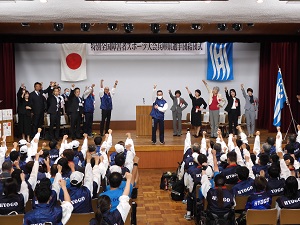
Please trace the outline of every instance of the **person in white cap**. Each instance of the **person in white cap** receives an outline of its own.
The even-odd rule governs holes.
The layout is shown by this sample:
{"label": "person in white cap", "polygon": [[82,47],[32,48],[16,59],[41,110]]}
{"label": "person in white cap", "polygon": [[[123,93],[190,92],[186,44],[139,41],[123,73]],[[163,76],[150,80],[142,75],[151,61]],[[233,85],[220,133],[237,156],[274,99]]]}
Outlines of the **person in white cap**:
{"label": "person in white cap", "polygon": [[69,193],[71,198],[71,202],[74,208],[72,213],[86,213],[93,212],[93,210],[91,201],[93,192],[93,172],[91,164],[91,161],[92,157],[90,153],[87,153],[86,157],[87,163],[85,169],[85,174],[82,173],[78,171],[74,171],[75,168],[71,168],[72,172],[70,178],[70,182],[71,186],[69,189]]}
{"label": "person in white cap", "polygon": [[[121,165],[127,168],[128,168],[129,172],[132,172],[133,166],[133,158],[135,157],[135,153],[134,144],[130,133],[126,133],[127,138],[125,142],[125,144],[123,141],[119,141],[115,146],[115,149],[116,151],[110,154],[110,164],[111,166],[116,165],[115,160],[116,156],[120,154],[121,153],[123,154],[125,159],[125,163]],[[125,145],[125,149],[124,147]]]}
{"label": "person in white cap", "polygon": [[19,153],[20,158],[18,159],[20,167],[21,167],[23,170],[27,162],[32,161],[33,161],[32,157],[37,153],[38,146],[40,135],[40,134],[42,130],[41,128],[38,128],[38,131],[30,143],[28,143],[25,139],[21,139],[18,143],[14,142],[13,144],[13,148],[11,151],[11,153],[18,150],[17,149],[17,148],[19,144]]}

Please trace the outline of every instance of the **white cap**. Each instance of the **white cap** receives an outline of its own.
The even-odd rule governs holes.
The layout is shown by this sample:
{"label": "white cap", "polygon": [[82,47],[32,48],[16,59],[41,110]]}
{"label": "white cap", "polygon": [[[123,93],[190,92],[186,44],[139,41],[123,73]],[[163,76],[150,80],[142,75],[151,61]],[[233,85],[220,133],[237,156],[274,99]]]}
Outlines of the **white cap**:
{"label": "white cap", "polygon": [[120,166],[114,165],[110,167],[110,171],[111,173],[116,172],[120,173],[121,175],[122,173],[122,171]]}
{"label": "white cap", "polygon": [[119,144],[116,144],[115,147],[115,151],[118,153],[124,152],[124,146]]}
{"label": "white cap", "polygon": [[22,140],[19,140],[18,145],[26,145],[27,143],[28,142],[24,139],[20,139]]}
{"label": "white cap", "polygon": [[207,169],[205,170],[206,172],[206,176],[207,174],[208,178],[212,178],[214,174],[214,172],[211,167],[212,166],[207,166]]}
{"label": "white cap", "polygon": [[222,154],[220,158],[220,161],[225,162],[227,161],[227,154]]}
{"label": "white cap", "polygon": [[74,139],[71,143],[72,148],[78,148],[80,144],[79,141],[75,140]]}
{"label": "white cap", "polygon": [[28,152],[28,147],[25,145],[23,145],[20,149],[20,153],[23,154]]}
{"label": "white cap", "polygon": [[82,182],[84,175],[84,174],[78,171],[74,171],[76,172],[72,172],[70,176],[70,183],[74,185],[76,185],[80,183],[81,182]]}

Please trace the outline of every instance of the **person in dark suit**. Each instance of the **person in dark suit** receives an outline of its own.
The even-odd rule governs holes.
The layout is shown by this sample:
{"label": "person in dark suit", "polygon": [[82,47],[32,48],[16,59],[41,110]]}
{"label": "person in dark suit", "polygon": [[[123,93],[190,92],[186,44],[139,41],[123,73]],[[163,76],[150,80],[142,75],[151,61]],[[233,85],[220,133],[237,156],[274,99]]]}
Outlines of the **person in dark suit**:
{"label": "person in dark suit", "polygon": [[175,96],[173,95],[171,90],[169,90],[169,94],[172,100],[173,100],[173,104],[170,110],[172,111],[173,125],[173,136],[181,136],[182,128],[181,119],[182,121],[182,112],[188,105],[188,104],[181,96],[181,94],[180,90],[176,90],[175,92]]}
{"label": "person in dark suit", "polygon": [[[229,95],[227,87],[225,87],[225,92],[228,103],[225,109],[226,112],[228,112],[229,131],[229,133],[234,133],[232,134],[237,135],[237,130],[236,128],[238,124],[238,120],[241,115],[240,102],[240,101],[236,96],[236,92],[234,89],[230,89],[230,95]],[[234,123],[234,127],[233,125]]]}
{"label": "person in dark suit", "polygon": [[201,96],[201,91],[198,89],[195,90],[195,96],[193,96],[191,92],[187,86],[186,88],[190,97],[192,101],[191,118],[191,123],[194,128],[195,132],[194,137],[196,137],[196,138],[200,136],[199,134],[201,129],[202,122],[201,121],[201,111],[207,107],[207,103],[205,101]]}
{"label": "person in dark suit", "polygon": [[[61,108],[61,100],[59,96],[59,92],[58,87],[54,87],[53,89],[53,93],[51,94],[49,94],[47,101],[48,105],[48,109],[47,111],[49,115],[50,113],[50,124],[49,128],[50,140],[55,139],[57,142],[59,139],[60,122]],[[55,131],[55,135],[53,129],[54,125],[56,126]]]}
{"label": "person in dark suit", "polygon": [[71,129],[70,133],[73,140],[82,138],[81,137],[80,134],[80,125],[83,115],[83,101],[81,97],[79,97],[80,95],[80,90],[79,88],[75,88],[75,86],[73,83],[72,86],[69,98],[69,106],[68,104],[70,116]]}
{"label": "person in dark suit", "polygon": [[30,93],[29,98],[29,105],[31,105],[32,109],[32,126],[33,130],[32,131],[32,135],[34,135],[36,134],[39,127],[42,127],[44,119],[44,113],[46,109],[46,100],[44,96],[43,97],[43,93],[48,93],[51,88],[52,82],[51,82],[49,87],[45,90],[42,90],[42,83],[38,82],[37,81],[34,85],[34,91]]}

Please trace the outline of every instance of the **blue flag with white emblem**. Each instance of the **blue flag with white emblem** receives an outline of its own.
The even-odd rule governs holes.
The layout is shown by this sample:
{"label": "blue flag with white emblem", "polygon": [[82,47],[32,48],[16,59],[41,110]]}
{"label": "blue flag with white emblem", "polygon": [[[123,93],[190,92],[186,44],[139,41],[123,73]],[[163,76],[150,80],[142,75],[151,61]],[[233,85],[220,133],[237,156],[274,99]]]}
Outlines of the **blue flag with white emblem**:
{"label": "blue flag with white emblem", "polygon": [[207,80],[224,81],[232,80],[234,79],[233,72],[233,43],[211,43],[207,42]]}
{"label": "blue flag with white emblem", "polygon": [[278,74],[276,88],[275,104],[274,109],[274,116],[273,125],[277,127],[277,126],[281,126],[281,111],[283,107],[286,100],[286,95],[284,86],[282,76],[280,69],[279,68]]}

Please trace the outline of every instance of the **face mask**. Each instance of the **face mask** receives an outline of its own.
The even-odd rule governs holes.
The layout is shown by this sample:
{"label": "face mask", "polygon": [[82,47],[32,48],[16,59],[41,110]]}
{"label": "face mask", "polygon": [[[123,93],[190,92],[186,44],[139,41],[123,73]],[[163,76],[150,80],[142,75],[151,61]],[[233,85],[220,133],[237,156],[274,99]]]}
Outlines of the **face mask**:
{"label": "face mask", "polygon": [[157,96],[158,99],[162,99],[163,96]]}
{"label": "face mask", "polygon": [[70,92],[66,92],[66,96],[69,96],[70,94]]}

